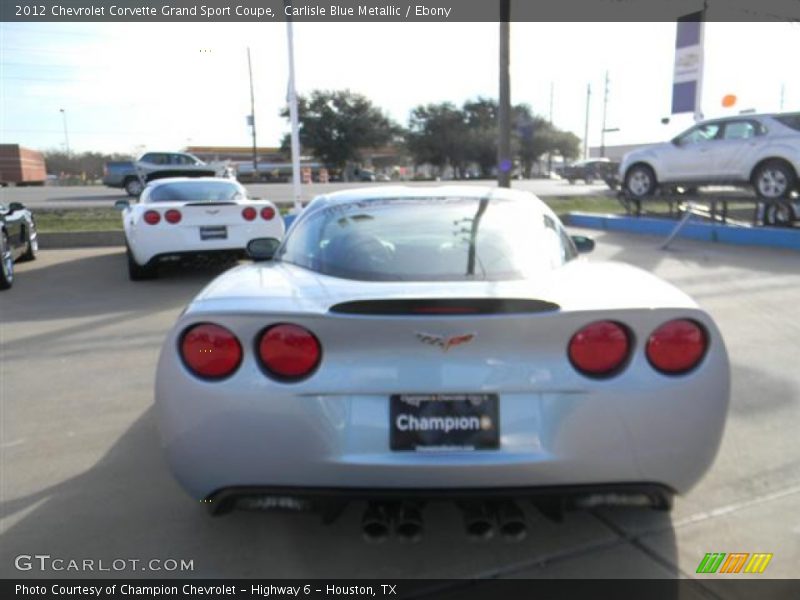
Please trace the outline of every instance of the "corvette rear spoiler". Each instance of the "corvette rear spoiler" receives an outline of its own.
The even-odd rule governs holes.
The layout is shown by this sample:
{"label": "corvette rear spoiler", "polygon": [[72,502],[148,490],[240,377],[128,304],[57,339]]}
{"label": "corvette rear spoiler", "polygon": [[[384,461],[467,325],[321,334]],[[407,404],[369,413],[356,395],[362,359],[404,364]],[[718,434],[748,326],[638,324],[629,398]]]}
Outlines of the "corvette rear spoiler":
{"label": "corvette rear spoiler", "polygon": [[497,298],[459,298],[453,299],[408,298],[404,299],[378,300],[362,300],[345,302],[331,306],[328,312],[344,314],[381,315],[387,316],[396,315],[416,315],[439,316],[444,315],[509,314],[552,312],[560,309],[559,305],[551,302],[533,299]]}

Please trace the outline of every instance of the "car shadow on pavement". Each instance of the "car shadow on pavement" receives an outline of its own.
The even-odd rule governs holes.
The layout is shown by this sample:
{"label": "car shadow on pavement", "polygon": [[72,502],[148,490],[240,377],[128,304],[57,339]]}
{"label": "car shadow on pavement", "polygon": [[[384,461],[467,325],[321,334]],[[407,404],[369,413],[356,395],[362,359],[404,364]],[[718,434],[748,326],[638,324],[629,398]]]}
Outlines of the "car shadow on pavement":
{"label": "car shadow on pavement", "polygon": [[[526,506],[530,534],[522,542],[510,543],[495,539],[479,543],[469,541],[463,532],[461,516],[451,504],[430,505],[425,508],[426,534],[420,543],[410,545],[392,538],[381,544],[369,544],[362,540],[360,526],[363,507],[352,504],[333,525],[323,525],[316,515],[239,512],[216,518],[208,515],[205,506],[184,494],[172,479],[160,451],[152,407],[147,409],[96,463],[85,472],[30,495],[3,501],[2,510],[6,525],[0,540],[0,577],[213,577],[336,578],[359,577],[416,578],[541,577],[644,577],[667,578],[676,576],[675,541],[669,513],[645,510],[640,515],[648,530],[665,533],[658,555],[643,551],[643,546],[607,518],[586,512],[569,512],[562,523],[554,523]],[[66,559],[102,559],[107,569],[114,559],[141,559],[133,571],[128,561],[122,571],[17,571],[13,559],[20,554],[43,554]],[[151,559],[193,561],[192,571],[143,570]],[[25,445],[5,450],[5,466],[9,481],[14,480],[14,456],[27,451]]]}
{"label": "car shadow on pavement", "polygon": [[124,252],[111,249],[103,249],[87,256],[85,251],[62,251],[57,262],[50,259],[21,264],[17,270],[17,278],[13,288],[1,296],[4,322],[23,321],[52,320],[113,314],[112,319],[117,321],[124,312],[146,314],[184,306],[206,285],[218,275],[237,264],[233,262],[210,265],[161,266],[158,279],[134,282],[128,279],[126,258]]}

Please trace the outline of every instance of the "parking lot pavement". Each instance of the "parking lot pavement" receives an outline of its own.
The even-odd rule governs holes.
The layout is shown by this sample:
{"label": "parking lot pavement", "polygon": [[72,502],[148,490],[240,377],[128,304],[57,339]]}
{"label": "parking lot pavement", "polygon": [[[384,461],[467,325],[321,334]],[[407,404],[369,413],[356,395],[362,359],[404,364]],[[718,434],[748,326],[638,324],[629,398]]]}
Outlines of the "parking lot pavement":
{"label": "parking lot pavement", "polygon": [[[69,208],[112,207],[114,202],[128,197],[123,190],[98,186],[60,186],[0,188],[0,203],[7,204],[13,201],[21,202],[32,208]],[[531,180],[514,180],[513,188],[529,191],[540,196],[573,196],[608,193],[609,189],[604,183],[588,185],[580,183],[572,185],[563,180],[535,179]],[[291,184],[283,183],[273,184],[244,184],[251,196],[267,199],[281,205],[291,205],[293,201],[293,192]],[[318,195],[335,191],[360,187],[384,186],[397,184],[376,182],[352,182],[323,184],[315,183],[302,186],[302,197],[304,201],[309,201]],[[496,180],[464,180],[462,181],[430,182],[401,182],[400,185],[425,186],[447,184],[496,186]]]}
{"label": "parking lot pavement", "polygon": [[[775,555],[762,577],[795,577],[800,559],[800,448],[796,433],[800,415],[800,374],[797,365],[800,324],[795,315],[800,299],[800,271],[797,252],[714,245],[678,240],[669,252],[658,250],[658,238],[580,231],[597,237],[596,259],[614,259],[636,264],[669,280],[694,296],[714,316],[724,335],[733,366],[733,392],[730,416],[719,456],[709,475],[687,496],[678,500],[673,513],[624,509],[568,514],[563,524],[553,523],[528,508],[530,535],[520,544],[467,542],[458,513],[445,504],[426,508],[427,531],[421,543],[410,546],[393,541],[367,546],[360,538],[360,507],[352,505],[335,525],[324,527],[314,517],[243,513],[212,519],[174,484],[160,455],[152,408],[153,371],[163,337],[185,304],[217,272],[209,270],[174,271],[153,282],[128,282],[123,253],[115,248],[43,251],[38,261],[19,265],[15,288],[0,295],[2,355],[0,477],[1,486],[0,573],[2,577],[43,575],[15,570],[12,562],[17,554],[45,554],[66,558],[193,559],[194,571],[181,573],[159,571],[91,573],[98,576],[319,577],[697,577],[694,572],[706,552],[770,552]],[[698,594],[715,587],[714,576],[701,576]],[[79,572],[48,573],[52,575],[87,576]]]}

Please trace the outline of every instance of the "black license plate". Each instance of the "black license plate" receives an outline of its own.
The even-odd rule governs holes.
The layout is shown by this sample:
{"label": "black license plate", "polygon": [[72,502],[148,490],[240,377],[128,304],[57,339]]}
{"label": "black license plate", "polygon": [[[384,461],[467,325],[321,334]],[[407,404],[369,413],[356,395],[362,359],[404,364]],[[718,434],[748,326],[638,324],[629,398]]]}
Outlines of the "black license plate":
{"label": "black license plate", "polygon": [[497,449],[499,445],[499,403],[497,394],[408,394],[390,396],[390,448],[396,451],[465,449]]}
{"label": "black license plate", "polygon": [[201,240],[212,240],[227,239],[227,226],[206,226],[204,227],[200,227],[200,234]]}

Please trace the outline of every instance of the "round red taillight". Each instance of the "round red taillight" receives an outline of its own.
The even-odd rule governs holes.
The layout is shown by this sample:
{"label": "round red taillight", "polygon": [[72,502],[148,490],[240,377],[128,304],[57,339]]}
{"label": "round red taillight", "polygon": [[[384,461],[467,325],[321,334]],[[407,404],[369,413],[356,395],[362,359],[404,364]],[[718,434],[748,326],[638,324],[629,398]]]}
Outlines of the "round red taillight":
{"label": "round red taillight", "polygon": [[627,329],[622,325],[612,321],[597,321],[586,326],[573,335],[569,343],[568,352],[570,361],[577,370],[590,377],[605,377],[613,375],[621,368],[629,357],[631,345],[630,337]]}
{"label": "round red taillight", "polygon": [[242,359],[242,347],[234,334],[224,327],[209,323],[204,323],[193,326],[184,332],[180,344],[180,353],[185,365],[197,376],[208,379],[220,379],[231,375],[238,367]]}
{"label": "round red taillight", "polygon": [[160,215],[157,211],[153,210],[149,210],[144,213],[143,218],[146,223],[151,225],[155,225],[159,223],[161,219]]}
{"label": "round red taillight", "polygon": [[242,211],[242,216],[245,220],[249,221],[253,221],[257,216],[257,212],[255,208],[251,207],[245,207]]}
{"label": "round red taillight", "polygon": [[263,366],[270,374],[279,379],[286,380],[298,380],[309,376],[317,367],[321,358],[321,346],[319,340],[309,331],[301,326],[290,324],[278,324],[270,327],[263,332],[258,342],[257,352]]}
{"label": "round red taillight", "polygon": [[705,330],[696,322],[686,319],[680,319],[667,322],[656,329],[650,336],[647,343],[646,354],[651,365],[659,371],[672,375],[686,373],[695,367],[702,359],[708,346],[708,340]]}
{"label": "round red taillight", "polygon": [[181,212],[175,209],[171,209],[166,211],[165,216],[166,221],[172,224],[176,224],[180,222],[182,218]]}
{"label": "round red taillight", "polygon": [[275,216],[276,213],[274,208],[270,207],[264,207],[261,211],[261,215],[262,219],[267,220],[272,220]]}

